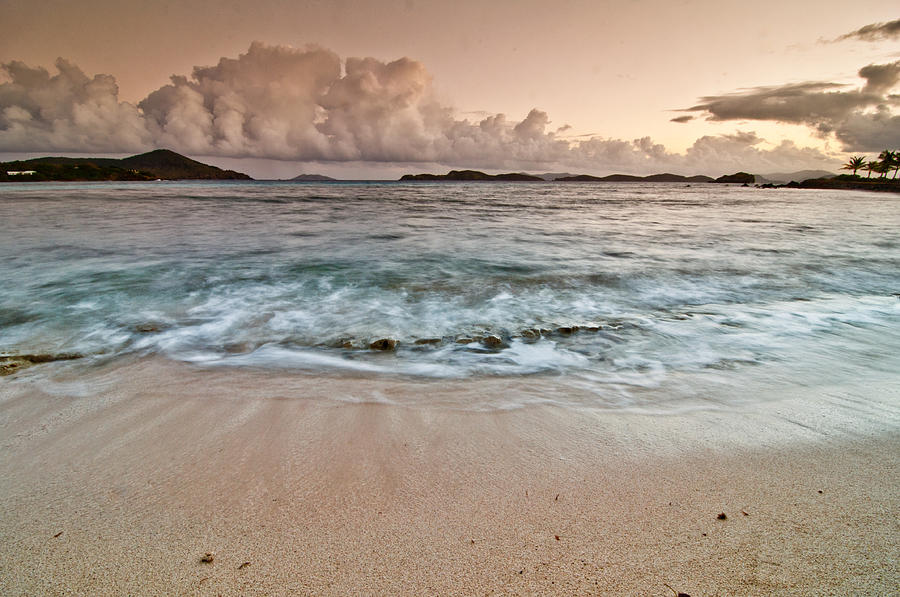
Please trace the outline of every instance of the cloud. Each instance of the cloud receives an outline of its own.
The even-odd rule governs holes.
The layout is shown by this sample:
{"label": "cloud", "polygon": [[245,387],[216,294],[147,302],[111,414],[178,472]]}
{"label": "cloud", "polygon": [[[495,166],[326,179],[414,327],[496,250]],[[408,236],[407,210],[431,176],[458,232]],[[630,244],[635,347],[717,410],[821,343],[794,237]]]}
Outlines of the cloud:
{"label": "cloud", "polygon": [[843,35],[833,40],[834,42],[855,39],[871,42],[883,40],[893,40],[900,39],[900,19],[888,22],[870,24],[854,31]]}
{"label": "cloud", "polygon": [[884,95],[894,87],[900,79],[900,60],[894,63],[879,65],[869,65],[859,70],[859,76],[867,80],[862,92],[875,95]]}
{"label": "cloud", "polygon": [[893,115],[887,107],[881,106],[873,112],[865,114],[857,113],[851,115],[842,122],[840,126],[833,131],[835,135],[845,147],[854,148],[859,151],[865,151],[878,152],[882,150],[900,146],[900,115]]}
{"label": "cloud", "polygon": [[[332,51],[315,45],[299,48],[252,43],[247,52],[209,66],[194,68],[190,76],[175,76],[136,105],[119,101],[115,79],[109,75],[88,76],[63,58],[56,62],[57,75],[13,61],[2,65],[0,81],[0,151],[135,152],[163,146],[195,156],[272,159],[311,162],[432,163],[458,167],[521,170],[563,166],[595,172],[641,172],[665,170],[684,172],[725,172],[743,159],[765,165],[784,158],[805,168],[824,163],[832,158],[815,150],[803,152],[788,146],[765,150],[761,139],[754,136],[703,137],[685,154],[673,153],[647,136],[629,140],[567,135],[568,125],[554,125],[548,113],[534,108],[520,121],[502,114],[472,113],[462,115],[437,100],[432,90],[432,78],[423,64],[407,57],[388,62],[370,58],[341,58]],[[735,114],[753,113],[759,101],[774,97],[782,105],[773,112],[777,117],[800,119],[809,111],[808,102],[820,102],[833,119],[853,108],[882,96],[898,77],[896,65],[875,65],[860,73],[869,81],[865,89],[854,93],[837,91],[847,105],[835,108],[815,94],[834,89],[832,84],[808,84],[792,90],[757,90],[755,95],[711,98],[690,110],[709,112],[714,119],[729,119]],[[848,139],[875,134],[861,121],[845,133]],[[879,114],[879,123],[892,122],[890,114]],[[689,114],[673,120],[684,123],[692,118]]]}
{"label": "cloud", "polygon": [[761,148],[765,141],[754,132],[748,131],[730,135],[708,136],[701,137],[686,151],[685,161],[702,171],[702,164],[716,164],[720,170],[728,172],[743,170],[755,173],[767,173],[783,168],[787,170],[816,169],[834,169],[834,162],[832,158],[813,148],[801,148],[791,141],[784,141],[770,150]]}
{"label": "cloud", "polygon": [[685,123],[690,121],[694,119],[694,117],[689,115],[685,115],[681,116],[670,119],[671,122],[681,123]]}
{"label": "cloud", "polygon": [[44,68],[31,68],[20,62],[15,61],[2,65],[8,82],[0,84],[0,151],[40,151],[48,149],[64,151],[102,151],[107,152],[141,150],[153,141],[136,106],[118,100],[118,88],[113,77],[108,75],[99,75],[89,78],[76,66],[61,58],[55,62],[58,73],[52,76]]}
{"label": "cloud", "polygon": [[827,82],[811,82],[756,88],[732,94],[702,97],[699,103],[684,111],[707,113],[707,119],[715,121],[746,120],[772,121],[808,125],[824,136],[834,134],[846,151],[872,151],[900,145],[900,136],[890,107],[899,104],[897,96],[889,94],[900,80],[900,61],[891,63],[865,66],[857,72],[866,83],[860,88],[848,89],[849,85]]}
{"label": "cloud", "polygon": [[254,41],[247,52],[236,59],[222,58],[216,66],[195,68],[191,77],[173,76],[170,84],[155,91],[138,104],[146,117],[147,127],[157,144],[195,153],[238,157],[309,158],[334,159],[340,151],[341,143],[331,144],[327,135],[317,127],[325,110],[322,102],[341,79],[341,60],[337,55],[325,49],[310,47],[301,50],[282,46],[268,46]]}

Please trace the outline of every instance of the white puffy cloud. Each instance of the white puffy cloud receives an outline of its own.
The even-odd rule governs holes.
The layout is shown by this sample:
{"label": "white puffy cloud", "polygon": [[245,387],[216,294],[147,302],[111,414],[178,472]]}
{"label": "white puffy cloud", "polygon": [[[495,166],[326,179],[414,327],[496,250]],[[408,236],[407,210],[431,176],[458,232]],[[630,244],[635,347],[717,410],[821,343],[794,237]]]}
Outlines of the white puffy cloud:
{"label": "white puffy cloud", "polygon": [[246,53],[236,59],[222,58],[216,66],[195,68],[191,77],[174,76],[169,84],[153,92],[139,104],[146,118],[147,127],[158,145],[206,155],[271,157],[287,159],[330,158],[328,136],[317,128],[317,121],[324,108],[321,104],[325,96],[341,78],[341,62],[338,56],[327,50],[311,47],[302,50],[280,46],[267,46],[255,41]]}
{"label": "white puffy cloud", "polygon": [[39,151],[43,150],[108,152],[142,150],[153,142],[140,112],[135,106],[118,100],[118,89],[114,77],[107,75],[99,75],[89,78],[76,66],[61,58],[55,62],[58,73],[52,76],[44,68],[31,68],[20,62],[15,61],[3,65],[7,82],[0,85],[0,151]]}
{"label": "white puffy cloud", "polygon": [[[14,61],[3,65],[0,86],[0,151],[137,152],[161,146],[197,156],[331,162],[425,163],[489,169],[532,170],[562,167],[597,173],[619,172],[638,173],[665,170],[683,173],[718,173],[751,168],[748,163],[780,168],[819,166],[831,160],[824,153],[787,144],[769,150],[759,149],[763,141],[755,136],[702,137],[684,154],[673,153],[647,137],[625,140],[594,136],[574,141],[562,136],[568,126],[552,126],[549,114],[534,108],[520,122],[499,114],[482,114],[465,119],[433,96],[431,76],[420,62],[405,57],[388,63],[371,58],[341,58],[329,50],[315,46],[297,48],[256,43],[236,58],[223,58],[214,66],[196,67],[190,76],[172,76],[170,83],[152,92],[136,106],[119,100],[114,77],[105,74],[89,78],[66,60],[57,60],[58,75]],[[867,74],[871,95],[879,95],[897,79],[897,69],[874,67]],[[729,98],[696,108],[718,115],[719,106],[735,106]]]}
{"label": "white puffy cloud", "polygon": [[706,171],[705,164],[715,164],[719,171],[732,172],[740,170],[756,173],[767,173],[781,169],[788,170],[817,169],[834,169],[834,159],[813,148],[797,146],[793,141],[783,141],[772,149],[761,148],[765,141],[753,132],[739,132],[732,135],[706,136],[697,139],[685,153],[684,160],[698,171]]}

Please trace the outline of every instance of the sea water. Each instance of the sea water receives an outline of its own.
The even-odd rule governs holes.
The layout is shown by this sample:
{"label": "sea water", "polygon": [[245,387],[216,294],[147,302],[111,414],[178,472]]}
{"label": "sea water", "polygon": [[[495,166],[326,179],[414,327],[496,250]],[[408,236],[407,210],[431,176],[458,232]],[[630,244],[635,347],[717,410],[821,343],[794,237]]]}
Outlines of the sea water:
{"label": "sea water", "polygon": [[[576,183],[400,183],[160,182],[11,184],[0,186],[0,354],[84,354],[66,365],[76,371],[158,357],[202,369],[249,368],[311,380],[320,375],[410,380],[422,385],[505,379],[519,389],[485,401],[500,409],[532,401],[593,406],[636,406],[652,402],[729,404],[769,389],[781,392],[860,380],[900,381],[900,199],[894,194],[818,190],[756,189],[712,184]],[[394,350],[372,350],[372,342],[394,340]],[[42,374],[38,366],[1,381]]]}

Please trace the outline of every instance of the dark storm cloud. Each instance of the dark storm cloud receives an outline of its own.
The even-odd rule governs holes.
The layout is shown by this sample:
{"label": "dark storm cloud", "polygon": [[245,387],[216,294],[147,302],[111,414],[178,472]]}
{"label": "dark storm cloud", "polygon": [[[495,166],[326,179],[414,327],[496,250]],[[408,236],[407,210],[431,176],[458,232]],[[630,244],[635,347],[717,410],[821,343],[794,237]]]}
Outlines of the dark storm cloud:
{"label": "dark storm cloud", "polygon": [[900,147],[900,115],[893,115],[885,106],[881,106],[871,114],[854,114],[843,121],[839,127],[834,130],[835,136],[840,140],[844,147],[851,148],[855,151],[868,152],[877,152],[887,149]]}
{"label": "dark storm cloud", "polygon": [[837,90],[844,86],[832,83],[808,82],[781,86],[763,87],[726,95],[701,97],[701,103],[686,110],[698,112],[706,112],[711,120],[772,120],[791,123],[806,123],[812,118],[837,118],[854,109],[876,104],[882,100],[881,96],[864,94],[857,91],[842,92]]}
{"label": "dark storm cloud", "polygon": [[900,39],[900,18],[889,22],[869,24],[854,31],[838,37],[834,41],[840,41],[852,39],[857,39],[872,42],[884,40],[893,40]]}
{"label": "dark storm cloud", "polygon": [[865,66],[857,74],[866,81],[862,87],[854,89],[846,85],[827,82],[813,82],[757,88],[727,95],[702,97],[700,103],[686,110],[708,114],[708,120],[720,121],[739,120],[756,120],[808,125],[824,135],[833,133],[847,151],[871,151],[900,145],[900,139],[890,107],[899,103],[896,96],[889,93],[900,80],[900,60],[894,63]]}
{"label": "dark storm cloud", "polygon": [[884,95],[894,87],[900,80],[900,60],[894,63],[879,65],[869,65],[860,69],[859,76],[867,80],[862,92],[878,95]]}
{"label": "dark storm cloud", "polygon": [[[791,143],[767,150],[758,148],[763,141],[755,136],[702,137],[684,154],[673,153],[646,136],[631,140],[566,136],[567,125],[553,126],[548,113],[533,108],[522,120],[509,119],[503,114],[478,114],[472,121],[437,101],[432,92],[431,76],[422,63],[408,58],[387,62],[371,58],[341,58],[329,50],[312,45],[301,49],[256,43],[236,58],[223,58],[214,66],[196,67],[190,76],[176,76],[135,105],[119,100],[115,79],[108,75],[87,76],[76,66],[60,58],[55,74],[14,61],[3,65],[0,85],[0,151],[20,152],[47,151],[122,153],[166,147],[192,155],[306,161],[433,163],[490,169],[528,169],[560,165],[592,171],[725,171],[739,162],[745,168],[804,168],[828,165],[831,159],[817,150],[799,151]],[[753,112],[755,104],[765,99],[758,93],[750,96],[715,98],[693,110],[706,110],[716,118]],[[869,74],[873,97],[896,77],[896,70],[874,68]],[[808,87],[790,92],[804,101],[818,101],[814,94],[823,88]],[[868,134],[862,122],[853,129],[855,137]],[[776,90],[766,97],[793,98]],[[861,100],[847,98],[848,106],[857,106]],[[798,106],[781,111],[803,113]]]}

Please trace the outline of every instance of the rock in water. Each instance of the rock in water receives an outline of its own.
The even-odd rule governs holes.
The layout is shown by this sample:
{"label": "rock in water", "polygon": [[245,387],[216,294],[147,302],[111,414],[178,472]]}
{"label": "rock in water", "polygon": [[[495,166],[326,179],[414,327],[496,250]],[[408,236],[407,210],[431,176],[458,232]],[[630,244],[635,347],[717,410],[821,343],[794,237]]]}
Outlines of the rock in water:
{"label": "rock in water", "polygon": [[496,348],[502,346],[503,342],[501,338],[497,336],[493,335],[488,335],[483,339],[483,343],[487,346],[492,348]]}
{"label": "rock in water", "polygon": [[396,340],[388,338],[383,338],[385,339],[380,339],[373,342],[369,346],[371,350],[390,351],[395,350],[396,346]]}
{"label": "rock in water", "polygon": [[75,353],[61,353],[57,354],[26,354],[16,355],[12,354],[0,355],[0,376],[9,375],[19,370],[33,365],[62,360],[70,360],[83,358],[83,355]]}

